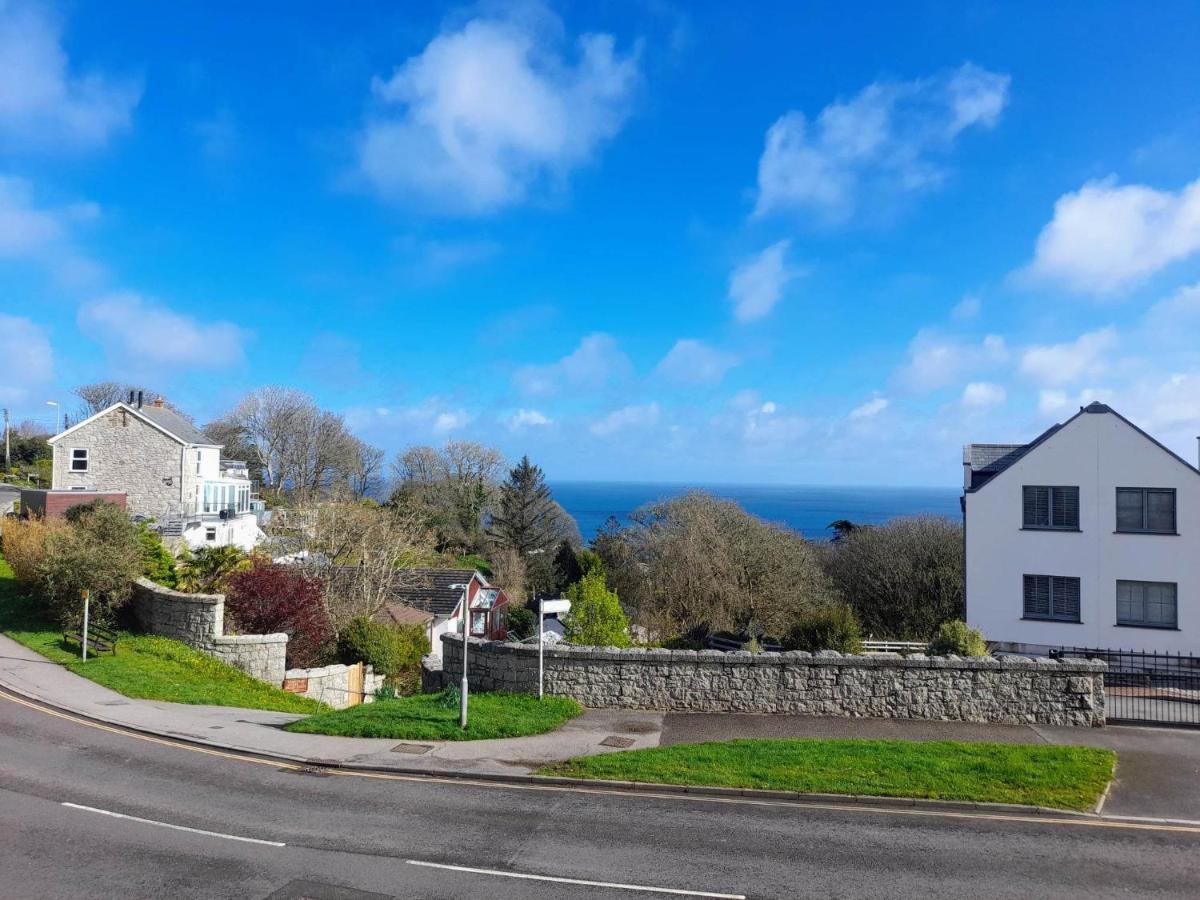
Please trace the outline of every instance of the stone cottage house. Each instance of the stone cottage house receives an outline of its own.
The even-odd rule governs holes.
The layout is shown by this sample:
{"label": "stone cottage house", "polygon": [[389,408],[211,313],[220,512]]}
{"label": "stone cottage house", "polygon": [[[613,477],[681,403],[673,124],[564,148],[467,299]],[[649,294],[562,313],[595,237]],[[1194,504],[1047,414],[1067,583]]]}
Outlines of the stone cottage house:
{"label": "stone cottage house", "polygon": [[134,516],[153,519],[166,538],[176,538],[192,548],[216,545],[233,545],[248,551],[263,538],[253,506],[251,486],[245,464],[221,459],[221,445],[215,444],[188,419],[165,406],[161,398],[144,405],[140,391],[124,403],[116,403],[49,439],[53,452],[52,492],[81,491],[118,492],[126,494],[128,511]]}

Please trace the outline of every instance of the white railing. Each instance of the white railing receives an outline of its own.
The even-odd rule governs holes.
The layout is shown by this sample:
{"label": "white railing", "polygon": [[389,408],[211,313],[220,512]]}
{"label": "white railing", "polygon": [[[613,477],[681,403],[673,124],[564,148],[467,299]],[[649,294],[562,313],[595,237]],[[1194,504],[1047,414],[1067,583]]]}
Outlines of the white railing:
{"label": "white railing", "polygon": [[866,655],[881,653],[924,653],[928,646],[928,642],[874,640],[864,640],[862,644],[862,652]]}

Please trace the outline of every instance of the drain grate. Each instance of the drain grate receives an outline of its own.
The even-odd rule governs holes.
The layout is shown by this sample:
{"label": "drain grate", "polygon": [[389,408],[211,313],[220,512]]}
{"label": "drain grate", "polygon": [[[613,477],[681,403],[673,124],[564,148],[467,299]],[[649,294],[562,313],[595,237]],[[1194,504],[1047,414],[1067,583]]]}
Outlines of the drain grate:
{"label": "drain grate", "polygon": [[411,754],[418,755],[426,753],[434,748],[432,745],[427,745],[412,743],[400,743],[391,748],[392,752]]}
{"label": "drain grate", "polygon": [[599,742],[601,746],[624,749],[632,746],[635,742],[633,738],[611,735]]}

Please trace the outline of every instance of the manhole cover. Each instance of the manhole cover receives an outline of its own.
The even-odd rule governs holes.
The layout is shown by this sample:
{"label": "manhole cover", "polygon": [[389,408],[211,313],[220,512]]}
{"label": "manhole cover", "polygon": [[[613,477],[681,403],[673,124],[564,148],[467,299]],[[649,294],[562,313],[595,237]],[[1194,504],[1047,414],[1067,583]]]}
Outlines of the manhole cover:
{"label": "manhole cover", "polygon": [[433,749],[432,745],[427,745],[411,743],[401,743],[396,745],[392,748],[392,752],[411,754],[417,755],[425,753]]}
{"label": "manhole cover", "polygon": [[615,735],[610,735],[601,741],[599,745],[616,748],[626,748],[630,747],[635,743],[634,739]]}

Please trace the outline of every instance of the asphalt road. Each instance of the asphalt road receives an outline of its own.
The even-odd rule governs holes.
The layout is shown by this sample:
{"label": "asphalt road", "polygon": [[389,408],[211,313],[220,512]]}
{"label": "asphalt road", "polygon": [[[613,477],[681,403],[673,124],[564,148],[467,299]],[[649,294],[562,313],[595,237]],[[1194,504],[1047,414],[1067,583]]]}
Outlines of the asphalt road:
{"label": "asphalt road", "polygon": [[[1200,832],[1178,828],[1093,827],[1073,822],[923,814],[705,800],[306,773],[147,740],[71,721],[0,698],[0,898],[309,898],[313,900],[359,900],[370,897],[501,898],[664,897],[669,893],[509,877],[501,873],[639,885],[652,888],[761,897],[888,897],[1195,896],[1200,867]],[[117,818],[94,810],[146,819]]]}

